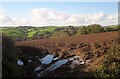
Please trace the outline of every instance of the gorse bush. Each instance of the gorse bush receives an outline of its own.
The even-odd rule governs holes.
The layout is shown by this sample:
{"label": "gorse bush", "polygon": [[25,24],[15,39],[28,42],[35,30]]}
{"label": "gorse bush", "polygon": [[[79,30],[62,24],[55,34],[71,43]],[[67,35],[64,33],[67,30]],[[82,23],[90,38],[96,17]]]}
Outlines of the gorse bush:
{"label": "gorse bush", "polygon": [[120,51],[120,45],[116,44],[115,44],[113,45],[112,45],[110,49],[106,54],[106,59],[103,64],[101,68],[95,71],[95,72],[94,76],[98,78],[98,77],[106,79],[113,78],[111,79],[116,79],[120,77],[119,73],[120,75],[120,54],[119,49]]}
{"label": "gorse bush", "polygon": [[12,79],[16,79],[16,78],[20,79],[20,78],[25,76],[25,72],[24,72],[23,68],[17,65],[17,60],[19,57],[19,50],[15,47],[14,46],[14,41],[9,37],[3,34],[2,35],[2,57],[3,55],[2,62],[2,79],[7,79],[11,78]]}
{"label": "gorse bush", "polygon": [[87,34],[88,32],[87,31],[87,27],[83,26],[82,28],[81,26],[78,30],[77,34]]}

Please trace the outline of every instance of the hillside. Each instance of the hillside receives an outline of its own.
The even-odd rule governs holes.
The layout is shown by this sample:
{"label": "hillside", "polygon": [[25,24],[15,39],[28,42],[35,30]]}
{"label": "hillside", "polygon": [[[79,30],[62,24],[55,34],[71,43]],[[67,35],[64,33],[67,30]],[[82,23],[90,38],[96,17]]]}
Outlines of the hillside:
{"label": "hillside", "polygon": [[59,44],[63,43],[67,44],[68,43],[69,44],[74,43],[72,44],[86,43],[95,43],[100,42],[98,43],[103,42],[109,40],[113,40],[118,39],[118,32],[107,32],[105,33],[99,33],[93,34],[83,35],[69,36],[58,38],[51,38],[41,39],[26,41],[16,42],[16,45],[19,46],[25,45],[28,46],[35,46],[39,47],[40,46],[51,45],[51,46],[56,44],[60,45]]}
{"label": "hillside", "polygon": [[[82,77],[80,78],[87,77],[97,78],[100,77],[113,77],[116,79],[115,77],[119,77],[120,61],[120,52],[119,54],[120,47],[119,42],[120,44],[119,35],[119,29],[118,29],[114,27],[102,27],[99,25],[89,25],[91,26],[73,27],[72,26],[66,27],[17,27],[13,27],[9,28],[9,27],[2,28],[2,39],[4,40],[2,45],[3,53],[5,59],[4,70],[6,73],[4,71],[4,77],[9,76],[15,76],[11,74],[12,75],[6,74],[12,71],[11,70],[15,73],[16,77],[18,74],[21,78],[24,74],[25,79],[33,78],[34,79],[41,77]],[[12,62],[8,63],[11,58]],[[18,73],[15,72],[18,71]],[[11,67],[8,66],[10,65]],[[15,68],[14,70],[12,69]]]}
{"label": "hillside", "polygon": [[113,26],[108,26],[104,27],[100,25],[96,24],[91,24],[93,25],[83,26],[49,26],[43,27],[27,26],[11,27],[4,27],[0,28],[0,34],[1,32],[5,34],[6,34],[6,35],[11,37],[14,41],[21,41],[37,39],[52,38],[64,37],[69,36],[79,35],[88,34],[100,33],[105,32],[118,31],[119,29],[117,25]]}
{"label": "hillside", "polygon": [[[53,56],[58,56],[60,58],[65,58],[70,57],[75,55],[76,56],[80,56],[85,62],[86,60],[85,68],[83,68],[83,71],[88,72],[94,72],[97,68],[98,70],[101,69],[103,66],[103,64],[106,60],[109,53],[107,52],[110,52],[112,47],[115,46],[117,46],[117,49],[120,48],[118,45],[119,41],[120,42],[118,38],[118,32],[108,32],[104,33],[100,33],[84,35],[69,36],[58,38],[51,38],[35,40],[28,41],[16,42],[15,46],[20,47],[22,49],[21,47],[24,46],[29,47],[27,46],[39,48],[42,49],[40,48],[46,49],[49,53],[50,54],[55,55]],[[118,52],[115,48],[114,51],[117,51],[116,53],[117,55],[115,56],[120,57],[120,54]],[[77,70],[80,71],[81,71],[81,67],[80,69]],[[62,71],[61,71],[61,72],[65,73]],[[36,53],[35,51],[34,53]],[[112,53],[114,53],[113,51]],[[27,51],[27,48],[26,49]],[[58,71],[57,72],[58,74]]]}
{"label": "hillside", "polygon": [[[92,78],[90,79],[101,77],[99,78],[104,78],[109,77],[107,78],[113,77],[116,79],[116,77],[119,77],[120,61],[120,52],[119,54],[120,47],[119,42],[120,44],[120,40],[118,39],[119,33],[118,31],[114,32],[106,32],[91,34],[83,34],[85,35],[78,34],[71,36],[66,35],[61,37],[56,35],[56,37],[45,38],[41,39],[18,41],[13,41],[10,37],[3,34],[2,37],[3,41],[2,46],[4,61],[3,66],[4,73],[4,77],[12,77],[17,76],[21,78],[19,79],[30,79],[30,78],[34,79],[42,77],[71,77],[71,78],[75,77],[79,77],[84,79],[86,77]],[[61,28],[60,28],[56,30],[61,30]],[[13,62],[9,62],[10,59]],[[12,74],[13,71],[15,75]],[[65,27],[64,31],[66,31]],[[15,72],[17,71],[18,73]],[[11,73],[9,74],[6,73]],[[63,27],[62,30],[63,31]]]}

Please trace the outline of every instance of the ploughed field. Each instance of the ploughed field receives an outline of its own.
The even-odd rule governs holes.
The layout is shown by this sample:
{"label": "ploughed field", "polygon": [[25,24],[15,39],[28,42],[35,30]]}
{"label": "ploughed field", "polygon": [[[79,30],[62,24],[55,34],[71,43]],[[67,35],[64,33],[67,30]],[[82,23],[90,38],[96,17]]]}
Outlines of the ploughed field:
{"label": "ploughed field", "polygon": [[62,45],[60,44],[66,45],[73,44],[88,43],[98,43],[106,41],[110,41],[118,38],[118,32],[106,32],[104,33],[89,34],[83,35],[70,36],[55,38],[51,38],[41,39],[26,41],[16,42],[16,46],[35,46],[36,47],[47,46],[51,45],[50,46]]}
{"label": "ploughed field", "polygon": [[[28,53],[32,51],[33,53],[33,55],[39,54],[40,52],[40,55],[44,55],[51,54],[60,59],[64,59],[75,56],[80,56],[80,59],[78,59],[79,62],[82,58],[82,61],[84,61],[84,63],[80,64],[80,66],[73,67],[74,71],[73,71],[69,72],[66,70],[69,70],[69,63],[66,65],[62,66],[62,69],[59,68],[58,70],[52,73],[52,74],[56,74],[57,77],[58,73],[60,76],[64,75],[64,73],[69,76],[71,75],[68,73],[75,73],[73,74],[78,76],[80,74],[77,72],[83,72],[81,71],[87,72],[94,71],[94,69],[96,69],[102,64],[106,57],[106,53],[108,52],[111,47],[111,46],[116,45],[120,42],[118,38],[118,32],[106,32],[104,33],[100,33],[84,35],[80,35],[72,36],[57,38],[51,38],[41,39],[26,41],[16,42],[15,46],[20,47],[24,53]],[[78,66],[78,64],[76,61],[75,64],[76,62]]]}
{"label": "ploughed field", "polygon": [[39,49],[40,48],[41,50],[41,48],[45,49],[51,54],[55,54],[59,53],[58,54],[63,52],[66,51],[74,51],[74,53],[80,52],[84,52],[93,51],[97,50],[97,48],[100,48],[101,51],[103,51],[102,48],[104,49],[106,46],[106,49],[109,45],[110,47],[110,44],[114,43],[118,43],[118,32],[108,32],[104,33],[98,33],[94,34],[82,35],[71,36],[58,38],[50,38],[35,40],[26,41],[16,42],[16,44],[14,45],[19,46],[26,46],[35,47]]}

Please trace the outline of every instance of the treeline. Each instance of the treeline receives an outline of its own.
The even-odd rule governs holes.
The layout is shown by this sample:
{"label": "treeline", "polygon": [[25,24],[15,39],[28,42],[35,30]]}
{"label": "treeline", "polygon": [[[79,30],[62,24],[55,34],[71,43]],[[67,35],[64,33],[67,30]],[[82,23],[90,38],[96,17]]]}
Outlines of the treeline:
{"label": "treeline", "polygon": [[[104,27],[100,25],[96,24],[91,24],[93,25],[83,26],[75,27],[75,26],[61,27],[57,27],[52,31],[44,31],[44,33],[39,32],[39,31],[34,34],[33,37],[27,39],[36,39],[51,38],[59,37],[70,36],[76,35],[91,34],[105,32],[118,31],[119,29],[117,25],[115,26],[106,26]],[[37,27],[36,28],[37,30]]]}
{"label": "treeline", "polygon": [[77,33],[80,34],[89,34],[98,33],[105,32],[116,31],[120,30],[118,27],[119,26],[110,26],[102,27],[102,26],[97,24],[93,24],[93,25],[84,26],[80,27],[79,28]]}
{"label": "treeline", "polygon": [[16,41],[22,41],[26,40],[39,39],[50,38],[61,37],[68,36],[79,35],[88,34],[99,33],[104,32],[119,31],[120,29],[117,25],[109,26],[104,26],[104,27],[98,24],[91,24],[93,25],[83,26],[64,26],[60,27],[54,26],[38,27],[26,26],[21,26],[13,28],[6,28],[8,29],[4,28],[3,31],[3,33],[5,33],[9,36],[10,36]]}

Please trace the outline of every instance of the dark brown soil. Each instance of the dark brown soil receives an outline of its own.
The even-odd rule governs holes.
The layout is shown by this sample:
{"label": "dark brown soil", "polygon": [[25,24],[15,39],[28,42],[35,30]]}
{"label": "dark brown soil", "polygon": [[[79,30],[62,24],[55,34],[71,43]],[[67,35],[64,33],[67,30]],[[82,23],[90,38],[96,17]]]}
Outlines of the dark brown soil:
{"label": "dark brown soil", "polygon": [[[35,40],[26,41],[16,42],[16,44],[14,45],[19,46],[30,46],[38,48],[42,48],[41,47],[46,49],[50,52],[48,53],[55,53],[63,51],[78,51],[76,50],[81,51],[79,50],[80,48],[83,52],[90,51],[91,51],[98,48],[103,47],[103,45],[107,50],[107,46],[106,48],[105,46],[107,43],[111,43],[117,40],[118,40],[118,32],[109,32],[105,33],[100,33],[92,34],[75,36],[71,36],[59,38],[50,38]],[[106,52],[105,49],[104,52]]]}
{"label": "dark brown soil", "polygon": [[[16,42],[16,44],[15,45],[19,47],[24,46],[30,46],[38,48],[42,48],[47,49],[47,51],[51,54],[55,54],[53,55],[58,56],[62,58],[63,58],[74,55],[78,55],[82,57],[85,61],[86,60],[92,59],[91,64],[92,65],[88,67],[94,68],[98,65],[99,65],[101,61],[102,63],[105,57],[104,53],[105,54],[108,51],[112,44],[118,44],[119,40],[118,39],[118,32],[106,32],[104,33],[100,33],[84,35],[69,36],[60,38],[50,38],[35,40],[26,41]],[[86,71],[89,71],[89,69],[86,69]],[[30,49],[25,49],[28,50]]]}
{"label": "dark brown soil", "polygon": [[104,33],[99,33],[93,34],[83,35],[69,36],[58,38],[49,38],[36,40],[24,41],[20,42],[16,42],[16,46],[33,46],[37,47],[46,46],[51,46],[49,47],[53,46],[51,47],[58,46],[63,46],[67,44],[73,44],[88,43],[96,43],[100,42],[98,43],[106,41],[111,41],[117,39],[118,39],[118,32],[106,32]]}

